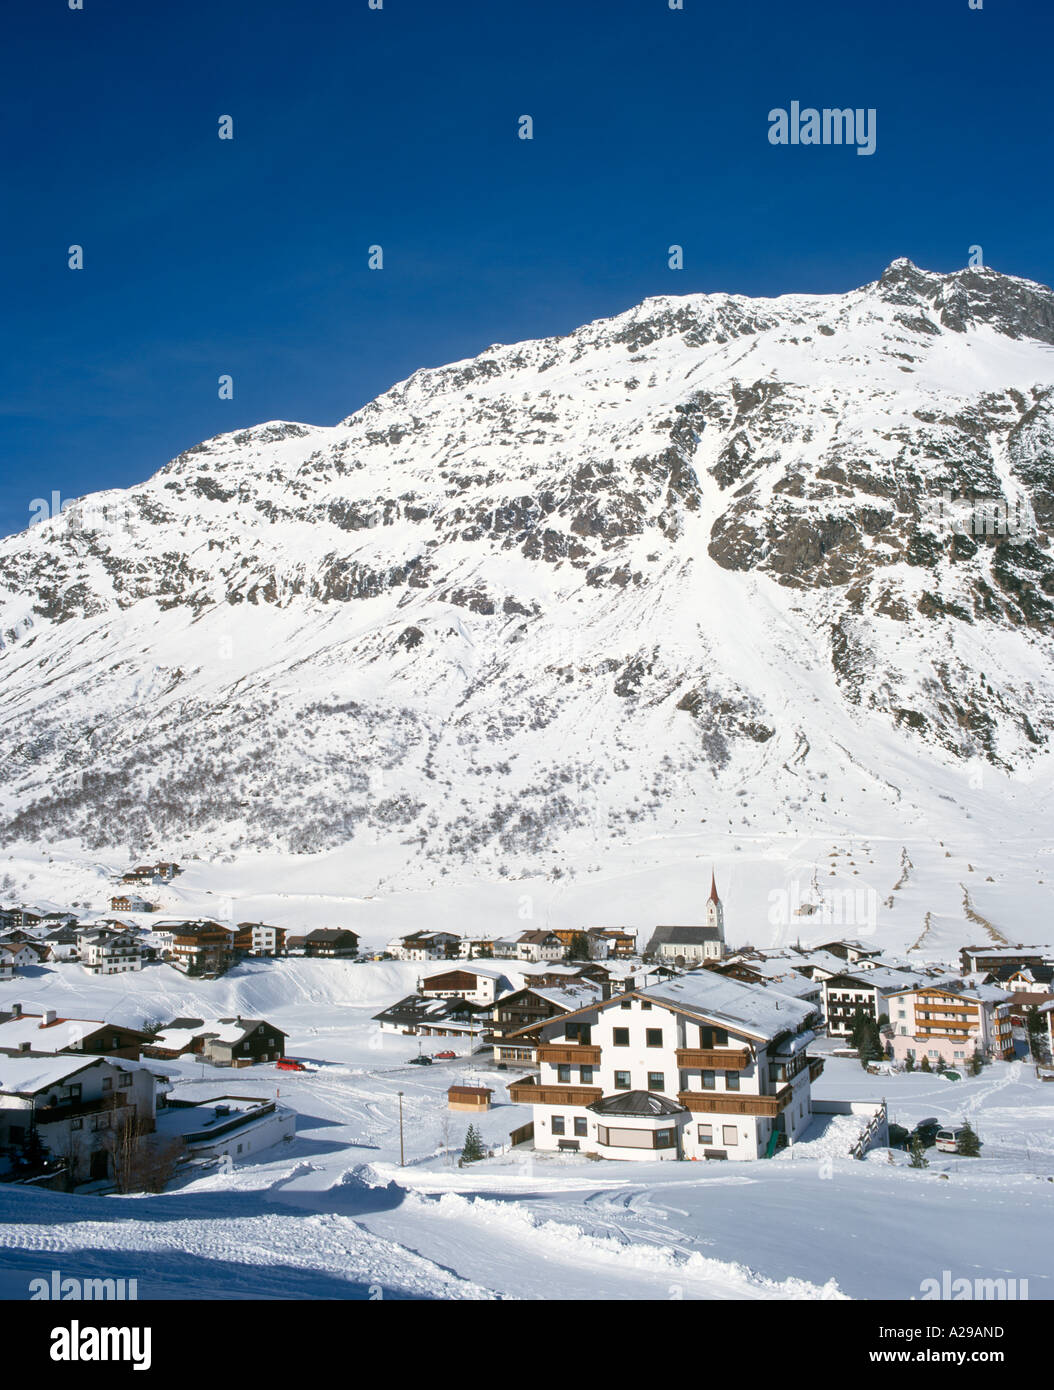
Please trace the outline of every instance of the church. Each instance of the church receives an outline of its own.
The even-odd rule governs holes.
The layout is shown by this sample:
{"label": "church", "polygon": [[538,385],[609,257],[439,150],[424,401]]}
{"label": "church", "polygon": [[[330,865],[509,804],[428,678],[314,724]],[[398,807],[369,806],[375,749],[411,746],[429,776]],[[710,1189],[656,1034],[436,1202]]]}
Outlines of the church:
{"label": "church", "polygon": [[705,906],[705,925],[692,926],[670,925],[657,926],[645,950],[645,957],[682,967],[698,966],[707,961],[720,961],[725,954],[724,918],[723,905],[716,889],[716,878],[712,872],[711,890]]}

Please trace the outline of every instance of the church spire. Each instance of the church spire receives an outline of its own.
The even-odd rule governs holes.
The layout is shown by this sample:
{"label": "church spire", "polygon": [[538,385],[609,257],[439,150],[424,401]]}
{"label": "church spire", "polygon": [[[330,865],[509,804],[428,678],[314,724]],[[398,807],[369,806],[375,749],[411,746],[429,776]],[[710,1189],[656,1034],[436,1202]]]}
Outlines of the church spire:
{"label": "church spire", "polygon": [[710,901],[717,903],[720,901],[716,887],[716,879],[712,868],[712,882],[710,894]]}

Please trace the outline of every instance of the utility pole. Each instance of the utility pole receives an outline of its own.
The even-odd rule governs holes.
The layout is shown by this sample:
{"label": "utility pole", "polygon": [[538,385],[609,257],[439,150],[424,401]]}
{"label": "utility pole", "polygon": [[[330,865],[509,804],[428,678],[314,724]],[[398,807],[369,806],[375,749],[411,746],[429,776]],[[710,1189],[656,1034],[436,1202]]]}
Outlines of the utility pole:
{"label": "utility pole", "polygon": [[399,1108],[400,1157],[400,1166],[405,1166],[404,1153],[403,1109],[402,1105],[403,1091],[398,1092]]}

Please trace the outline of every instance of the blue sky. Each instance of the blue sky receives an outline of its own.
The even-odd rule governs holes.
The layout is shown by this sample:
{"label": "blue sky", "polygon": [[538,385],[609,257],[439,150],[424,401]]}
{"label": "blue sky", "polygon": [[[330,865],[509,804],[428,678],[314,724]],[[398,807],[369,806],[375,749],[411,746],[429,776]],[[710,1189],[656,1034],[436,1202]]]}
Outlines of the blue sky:
{"label": "blue sky", "polygon": [[[417,368],[474,354],[492,343],[565,332],[658,293],[840,291],[871,280],[897,255],[941,271],[963,266],[974,243],[995,268],[1050,283],[1052,252],[1050,55],[1054,48],[1054,7],[1042,0],[893,0],[745,0],[731,5],[685,0],[683,12],[656,0],[387,0],[378,12],[361,0],[85,0],[82,12],[59,0],[38,0],[5,13],[0,58],[4,215],[0,224],[5,344],[0,359],[0,534],[24,528],[34,497],[71,496],[139,481],[199,439],[274,417],[332,424]],[[769,144],[768,111],[791,104],[876,109],[877,151]],[[369,245],[384,246],[384,270],[367,269]],[[69,245],[84,246],[84,270],[67,268]],[[684,270],[667,268],[670,244],[684,246]],[[521,114],[534,117],[534,140],[516,137]],[[234,377],[234,399],[218,399],[220,374]],[[230,114],[235,139],[218,140],[218,117]]]}

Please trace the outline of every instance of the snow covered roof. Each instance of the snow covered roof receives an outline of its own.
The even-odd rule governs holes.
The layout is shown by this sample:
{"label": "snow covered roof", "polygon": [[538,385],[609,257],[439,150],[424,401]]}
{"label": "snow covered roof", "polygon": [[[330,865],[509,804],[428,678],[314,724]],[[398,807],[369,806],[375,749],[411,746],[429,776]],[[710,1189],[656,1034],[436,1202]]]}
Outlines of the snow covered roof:
{"label": "snow covered roof", "polygon": [[195,1039],[204,1036],[212,1037],[223,1043],[237,1043],[250,1034],[265,1020],[257,1019],[229,1018],[198,1020],[183,1019],[174,1021],[177,1026],[171,1026],[159,1032],[152,1041],[151,1045],[168,1051],[181,1052],[191,1046]]}
{"label": "snow covered roof", "polygon": [[635,992],[640,995],[766,1042],[783,1033],[797,1031],[814,1013],[813,1007],[771,988],[745,984],[705,968]]}
{"label": "snow covered roof", "polygon": [[601,998],[602,993],[600,985],[590,980],[583,980],[564,986],[551,986],[543,987],[528,985],[533,994],[563,1010],[568,1012],[587,1007]]}
{"label": "snow covered roof", "polygon": [[758,987],[772,990],[796,998],[805,998],[810,995],[815,995],[819,989],[821,982],[810,980],[806,977],[793,971],[788,970],[773,978],[769,978],[760,982]]}
{"label": "snow covered roof", "polygon": [[43,1014],[21,1014],[0,1020],[0,1049],[17,1048],[28,1042],[31,1051],[38,1053],[56,1053],[76,1045],[85,1037],[107,1026],[104,1020],[55,1018],[52,1022],[45,1023]]}
{"label": "snow covered roof", "polygon": [[672,945],[683,944],[702,944],[720,939],[720,930],[716,926],[696,925],[660,925],[655,928],[645,952],[650,953],[657,945],[668,944]]}
{"label": "snow covered roof", "polygon": [[62,1084],[66,1079],[102,1062],[106,1062],[123,1071],[144,1070],[138,1064],[111,1057],[76,1058],[67,1055],[55,1057],[12,1057],[0,1056],[0,1093],[32,1095],[51,1087]]}

